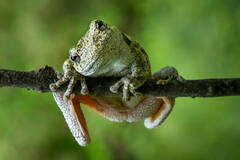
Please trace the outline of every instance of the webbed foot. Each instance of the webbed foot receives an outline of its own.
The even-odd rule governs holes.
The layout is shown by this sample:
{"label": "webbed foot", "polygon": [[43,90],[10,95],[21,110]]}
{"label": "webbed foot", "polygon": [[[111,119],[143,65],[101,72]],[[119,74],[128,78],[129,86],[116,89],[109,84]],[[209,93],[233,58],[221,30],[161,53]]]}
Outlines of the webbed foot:
{"label": "webbed foot", "polygon": [[173,67],[168,66],[166,67],[165,67],[157,72],[153,75],[153,79],[155,79],[158,81],[156,82],[158,85],[162,85],[167,84],[173,80],[176,80],[182,83],[184,83],[184,81],[185,81],[183,77],[179,75],[177,70]]}
{"label": "webbed foot", "polygon": [[64,71],[64,75],[63,75],[58,72],[56,73],[59,80],[57,82],[50,84],[49,88],[50,86],[51,91],[55,91],[60,87],[67,82],[69,82],[67,89],[64,94],[64,97],[69,98],[73,91],[75,85],[79,80],[81,83],[81,94],[85,95],[88,94],[88,90],[87,85],[85,79],[85,77],[77,72],[73,67],[69,61],[68,60],[64,63],[63,67]]}
{"label": "webbed foot", "polygon": [[138,81],[134,79],[133,79],[129,76],[127,76],[120,79],[120,80],[110,87],[110,91],[114,93],[118,93],[119,88],[122,86],[123,86],[123,100],[125,101],[129,101],[131,96],[130,94],[135,95],[133,96],[138,97],[142,96],[142,93],[136,91],[136,90],[139,86]]}
{"label": "webbed foot", "polygon": [[73,91],[74,87],[79,80],[81,84],[81,94],[84,95],[88,94],[88,90],[87,85],[85,79],[85,77],[80,74],[76,72],[74,73],[72,74],[74,75],[69,76],[69,83],[66,91],[65,92],[64,96],[68,98],[69,98]]}

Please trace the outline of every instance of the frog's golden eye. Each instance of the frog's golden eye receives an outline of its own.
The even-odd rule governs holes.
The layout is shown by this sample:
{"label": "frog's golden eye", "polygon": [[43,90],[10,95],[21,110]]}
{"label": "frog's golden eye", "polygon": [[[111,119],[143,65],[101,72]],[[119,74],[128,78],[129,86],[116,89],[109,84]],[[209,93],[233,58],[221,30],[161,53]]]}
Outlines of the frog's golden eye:
{"label": "frog's golden eye", "polygon": [[95,25],[96,23],[96,28],[102,31],[105,29],[105,23],[104,25],[103,21],[99,20],[96,20]]}

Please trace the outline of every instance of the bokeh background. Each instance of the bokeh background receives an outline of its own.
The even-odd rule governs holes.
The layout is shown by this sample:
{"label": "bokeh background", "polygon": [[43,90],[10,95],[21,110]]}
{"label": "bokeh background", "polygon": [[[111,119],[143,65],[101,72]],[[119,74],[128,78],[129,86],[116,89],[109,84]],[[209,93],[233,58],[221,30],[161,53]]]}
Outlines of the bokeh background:
{"label": "bokeh background", "polygon": [[[89,22],[94,19],[102,19],[105,23],[113,24],[139,41],[148,53],[151,63],[153,72],[167,65],[175,66],[183,77],[187,79],[222,78],[240,77],[240,0],[214,0],[208,1],[196,0],[192,1],[184,0],[115,0],[88,0],[84,1],[76,0],[65,1],[61,0],[0,0],[0,68],[20,70],[32,70],[37,69],[47,64],[61,71],[62,62],[68,57],[68,51],[88,29]],[[92,139],[91,144],[85,148],[78,146],[69,131],[62,115],[55,103],[50,93],[41,94],[23,89],[5,88],[0,88],[0,160],[10,159],[29,160],[38,160],[42,159],[49,160],[112,159],[150,159],[161,159],[168,160],[175,159],[186,160],[229,159],[236,160],[240,158],[239,148],[240,144],[240,97],[198,98],[177,98],[175,108],[164,124],[153,130],[144,129],[143,122],[133,123],[114,123],[104,119],[94,112],[83,107]]]}

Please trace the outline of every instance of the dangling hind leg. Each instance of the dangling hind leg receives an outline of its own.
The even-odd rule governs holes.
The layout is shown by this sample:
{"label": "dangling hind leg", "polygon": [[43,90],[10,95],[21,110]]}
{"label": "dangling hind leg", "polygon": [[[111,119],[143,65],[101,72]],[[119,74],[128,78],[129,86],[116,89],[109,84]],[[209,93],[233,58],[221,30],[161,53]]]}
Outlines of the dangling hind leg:
{"label": "dangling hind leg", "polygon": [[162,103],[160,103],[159,107],[156,113],[155,113],[150,117],[146,118],[144,122],[145,127],[149,129],[152,129],[160,125],[167,117],[171,111],[174,105],[175,99],[176,98],[163,97],[159,98],[164,102]]}

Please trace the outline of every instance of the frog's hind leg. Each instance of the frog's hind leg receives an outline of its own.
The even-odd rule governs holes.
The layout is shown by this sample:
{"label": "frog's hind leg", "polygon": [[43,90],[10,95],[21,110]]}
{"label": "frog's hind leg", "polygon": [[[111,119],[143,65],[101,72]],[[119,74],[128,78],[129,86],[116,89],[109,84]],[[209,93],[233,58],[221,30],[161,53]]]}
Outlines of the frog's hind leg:
{"label": "frog's hind leg", "polygon": [[80,104],[76,98],[74,94],[71,94],[70,98],[66,98],[64,97],[64,93],[58,92],[53,92],[53,95],[56,102],[58,106],[62,112],[70,130],[73,135],[78,143],[82,146],[87,146],[90,142],[90,137],[88,131],[86,122],[82,111],[80,107]]}
{"label": "frog's hind leg", "polygon": [[163,103],[160,103],[159,107],[156,113],[155,113],[150,117],[146,118],[144,122],[145,127],[149,129],[152,129],[160,125],[167,117],[171,111],[174,105],[175,99],[176,98],[162,97],[161,96],[161,101],[162,99]]}
{"label": "frog's hind leg", "polygon": [[[119,107],[121,106],[116,107],[116,104],[112,103],[112,102],[119,103],[120,105],[121,101],[121,98],[118,98],[120,99],[116,101],[116,99],[111,102],[110,101],[110,100],[114,98],[110,97],[111,98],[105,97],[106,98],[99,96],[100,97],[95,97],[86,95],[76,94],[75,97],[78,102],[84,104],[85,106],[90,108],[97,112],[98,114],[111,121],[120,122],[126,121],[128,116],[128,108],[126,107]],[[100,102],[102,103],[99,103]]]}

